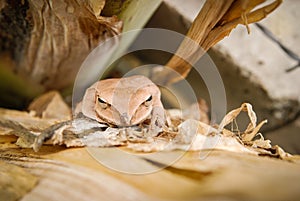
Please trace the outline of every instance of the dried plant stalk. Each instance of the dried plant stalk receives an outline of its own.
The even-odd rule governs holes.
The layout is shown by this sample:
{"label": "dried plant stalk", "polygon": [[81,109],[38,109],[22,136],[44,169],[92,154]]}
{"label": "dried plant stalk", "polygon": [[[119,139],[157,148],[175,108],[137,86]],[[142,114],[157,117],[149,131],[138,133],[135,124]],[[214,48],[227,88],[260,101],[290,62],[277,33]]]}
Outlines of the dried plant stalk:
{"label": "dried plant stalk", "polygon": [[[275,0],[274,2],[255,10],[254,9],[266,1],[267,0],[221,0],[217,1],[213,0],[207,0],[191,26],[187,34],[187,38],[183,40],[175,55],[170,59],[166,65],[180,74],[180,78],[170,71],[165,71],[157,73],[154,70],[153,77],[154,80],[166,80],[166,82],[170,84],[178,81],[186,77],[191,69],[193,64],[210,48],[229,34],[238,24],[245,24],[249,33],[248,24],[259,21],[263,19],[277,8],[281,4],[282,0]],[[199,45],[203,49],[199,50]]]}

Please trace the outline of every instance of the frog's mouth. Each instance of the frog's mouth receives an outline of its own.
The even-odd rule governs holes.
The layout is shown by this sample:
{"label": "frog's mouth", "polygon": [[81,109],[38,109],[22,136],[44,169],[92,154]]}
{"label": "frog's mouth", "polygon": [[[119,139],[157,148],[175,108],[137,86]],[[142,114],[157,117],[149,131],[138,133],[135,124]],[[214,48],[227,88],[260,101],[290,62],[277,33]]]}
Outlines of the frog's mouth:
{"label": "frog's mouth", "polygon": [[120,113],[115,111],[110,113],[113,114],[108,117],[110,118],[107,118],[106,116],[100,115],[97,111],[96,114],[97,116],[100,121],[101,122],[108,123],[106,124],[118,127],[126,127],[135,126],[140,124],[151,118],[151,111],[139,110],[137,110],[131,117],[128,113],[124,113],[120,114]]}

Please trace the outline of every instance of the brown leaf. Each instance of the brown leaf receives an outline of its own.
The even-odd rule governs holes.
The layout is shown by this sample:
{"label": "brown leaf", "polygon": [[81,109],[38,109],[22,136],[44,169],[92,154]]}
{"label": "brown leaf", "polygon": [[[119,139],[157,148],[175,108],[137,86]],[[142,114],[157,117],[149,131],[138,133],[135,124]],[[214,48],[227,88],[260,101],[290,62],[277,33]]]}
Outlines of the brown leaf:
{"label": "brown leaf", "polygon": [[219,132],[221,132],[224,128],[225,126],[234,121],[237,117],[242,111],[247,112],[250,122],[246,130],[242,132],[241,131],[242,140],[245,141],[249,141],[253,139],[258,132],[259,130],[267,121],[265,120],[259,123],[259,125],[256,125],[257,118],[255,113],[252,108],[252,105],[248,103],[243,103],[240,108],[235,109],[231,111],[226,115],[225,116],[221,122],[218,128]]}
{"label": "brown leaf", "polygon": [[28,109],[29,111],[34,113],[35,115],[36,116],[45,119],[54,119],[58,121],[63,121],[70,120],[71,118],[71,111],[69,107],[64,101],[61,96],[57,91],[50,91],[37,98],[29,105]]}
{"label": "brown leaf", "polygon": [[[8,36],[0,39],[7,39],[8,44],[15,43],[17,37],[21,38],[17,40],[17,46],[11,45],[0,52],[0,56],[8,56],[14,63],[8,67],[15,73],[24,77],[28,80],[32,80],[37,86],[41,86],[45,89],[61,89],[72,84],[81,64],[89,53],[102,42],[121,32],[122,22],[119,21],[116,16],[110,17],[100,17],[99,15],[105,4],[105,0],[96,1],[94,0],[85,1],[79,0],[57,0],[53,1],[45,0],[33,0],[25,1],[25,5],[18,2],[14,3],[6,0],[2,11],[6,9],[11,9],[11,13],[17,12],[20,19],[15,20],[14,25],[21,30],[17,32],[8,27],[0,32],[0,36]],[[18,56],[11,56],[7,53],[11,51]],[[14,15],[6,17],[13,21]],[[14,33],[18,34],[15,38]]]}

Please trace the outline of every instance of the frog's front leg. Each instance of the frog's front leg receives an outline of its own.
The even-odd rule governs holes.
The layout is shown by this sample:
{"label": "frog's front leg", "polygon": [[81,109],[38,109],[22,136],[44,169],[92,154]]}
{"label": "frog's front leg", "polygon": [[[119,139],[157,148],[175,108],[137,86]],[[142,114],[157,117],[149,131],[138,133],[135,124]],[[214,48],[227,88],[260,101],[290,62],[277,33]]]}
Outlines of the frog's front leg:
{"label": "frog's front leg", "polygon": [[158,105],[160,106],[154,106],[152,111],[151,118],[151,122],[149,128],[149,133],[151,136],[155,136],[159,133],[163,131],[163,127],[165,126],[165,119],[166,121],[165,115],[165,111],[162,105]]}

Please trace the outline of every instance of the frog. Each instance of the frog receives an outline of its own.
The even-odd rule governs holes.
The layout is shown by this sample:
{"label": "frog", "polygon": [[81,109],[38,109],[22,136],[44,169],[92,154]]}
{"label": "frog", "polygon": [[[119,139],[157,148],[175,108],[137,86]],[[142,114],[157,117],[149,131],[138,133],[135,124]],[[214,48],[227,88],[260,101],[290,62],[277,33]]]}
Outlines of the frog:
{"label": "frog", "polygon": [[105,123],[109,125],[120,127],[128,127],[142,124],[147,121],[150,122],[148,132],[152,135],[156,135],[163,130],[165,123],[165,110],[161,100],[161,93],[159,87],[148,78],[142,75],[136,75],[127,77],[105,79],[96,82],[86,89],[85,93],[81,102],[77,106],[75,110],[75,115],[82,113],[83,115],[100,123]]}

